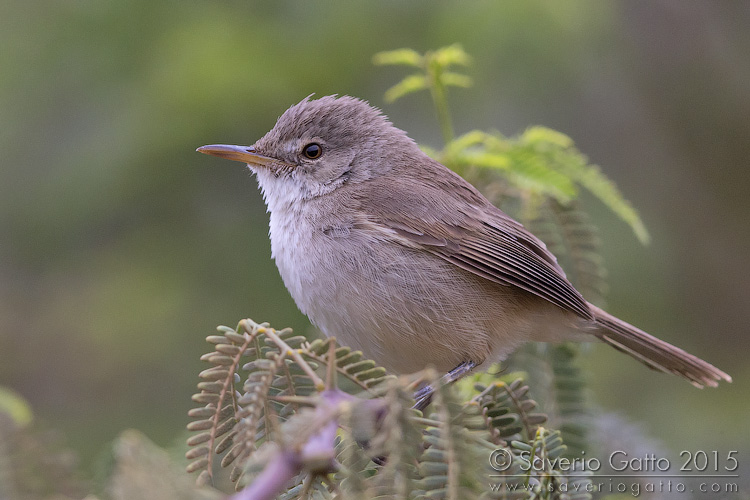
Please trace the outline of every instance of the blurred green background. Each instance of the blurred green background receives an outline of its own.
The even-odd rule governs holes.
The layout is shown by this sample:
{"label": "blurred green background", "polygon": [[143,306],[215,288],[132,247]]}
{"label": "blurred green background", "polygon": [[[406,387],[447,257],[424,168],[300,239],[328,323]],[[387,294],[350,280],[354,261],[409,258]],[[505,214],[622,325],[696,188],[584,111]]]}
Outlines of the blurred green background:
{"label": "blurred green background", "polygon": [[277,115],[309,94],[352,94],[383,108],[395,124],[421,143],[440,148],[440,133],[427,95],[415,95],[386,106],[382,93],[405,74],[402,68],[373,67],[370,57],[378,51],[407,47],[422,51],[458,42],[474,57],[472,90],[452,90],[449,96],[457,133],[480,127],[512,135],[538,123],[564,132],[611,177],[639,210],[652,234],[652,245],[642,248],[627,227],[592,200],[585,201],[601,228],[610,286],[608,310],[716,364],[734,377],[734,384],[700,392],[676,377],[658,375],[605,346],[595,346],[585,360],[597,404],[630,417],[673,450],[744,450],[739,463],[750,460],[748,325],[750,321],[750,181],[750,9],[747,2],[619,1],[509,1],[253,2],[72,0],[20,2],[5,0],[0,21],[0,383],[27,398],[40,421],[61,431],[87,464],[124,428],[138,428],[164,446],[182,435],[208,336],[218,324],[235,325],[243,316],[305,331],[309,326],[288,295],[270,258],[265,210],[254,180],[240,165],[197,154],[194,148],[209,143],[251,144],[273,126]]}

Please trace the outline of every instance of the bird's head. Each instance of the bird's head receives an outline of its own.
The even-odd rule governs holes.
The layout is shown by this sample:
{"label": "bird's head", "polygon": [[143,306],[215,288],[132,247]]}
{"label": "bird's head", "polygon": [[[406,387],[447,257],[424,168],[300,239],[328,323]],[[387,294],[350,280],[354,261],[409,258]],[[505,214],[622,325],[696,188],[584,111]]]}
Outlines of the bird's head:
{"label": "bird's head", "polygon": [[420,154],[418,146],[401,130],[393,126],[381,112],[364,101],[351,97],[327,96],[316,100],[307,98],[285,111],[272,129],[252,146],[211,145],[198,148],[199,152],[246,163],[256,174],[270,210],[278,203],[292,203],[329,193],[347,184],[359,183],[386,173],[395,162],[402,161],[411,154]]}

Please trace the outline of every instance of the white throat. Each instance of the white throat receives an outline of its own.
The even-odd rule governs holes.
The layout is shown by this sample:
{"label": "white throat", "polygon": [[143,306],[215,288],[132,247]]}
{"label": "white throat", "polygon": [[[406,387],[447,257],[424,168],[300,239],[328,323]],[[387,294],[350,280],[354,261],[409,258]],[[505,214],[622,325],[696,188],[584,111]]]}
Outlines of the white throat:
{"label": "white throat", "polygon": [[271,171],[265,168],[249,168],[256,174],[257,180],[269,212],[281,212],[291,210],[294,206],[299,204],[310,197],[310,195],[305,185],[293,176],[289,175],[278,177]]}
{"label": "white throat", "polygon": [[272,171],[266,168],[255,168],[248,166],[255,173],[266,204],[268,211],[272,213],[280,211],[291,211],[308,200],[330,193],[342,184],[346,179],[337,179],[332,182],[324,184],[296,175],[294,171],[277,177]]}

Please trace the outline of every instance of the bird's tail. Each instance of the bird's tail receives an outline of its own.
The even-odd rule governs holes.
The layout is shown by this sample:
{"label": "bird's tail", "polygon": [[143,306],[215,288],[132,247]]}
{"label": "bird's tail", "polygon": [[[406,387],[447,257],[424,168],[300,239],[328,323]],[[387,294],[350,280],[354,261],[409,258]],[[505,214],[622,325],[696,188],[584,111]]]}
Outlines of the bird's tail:
{"label": "bird's tail", "polygon": [[598,338],[615,348],[631,356],[654,370],[676,374],[683,377],[699,388],[706,386],[716,387],[721,380],[732,381],[730,376],[709,363],[651,335],[621,320],[594,306],[589,305],[595,317],[595,323],[599,328],[593,332]]}

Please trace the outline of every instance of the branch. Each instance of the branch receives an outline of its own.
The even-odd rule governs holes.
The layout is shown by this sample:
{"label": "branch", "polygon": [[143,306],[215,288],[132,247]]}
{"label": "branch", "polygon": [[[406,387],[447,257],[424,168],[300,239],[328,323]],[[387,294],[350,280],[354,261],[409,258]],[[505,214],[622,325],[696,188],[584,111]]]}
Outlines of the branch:
{"label": "branch", "polygon": [[285,487],[292,478],[301,472],[302,468],[302,462],[298,456],[293,451],[283,450],[279,450],[260,474],[253,483],[238,493],[230,497],[230,500],[273,500]]}
{"label": "branch", "polygon": [[[301,446],[278,448],[271,458],[266,466],[250,485],[231,497],[230,500],[271,500],[277,497],[285,488],[290,481],[304,470],[314,474],[324,474],[336,471],[335,452],[335,439],[338,427],[338,420],[341,405],[349,403],[357,398],[338,389],[325,390],[321,395],[322,400],[314,412],[313,422],[326,422],[318,430],[309,435]],[[311,422],[311,428],[316,426]]]}

